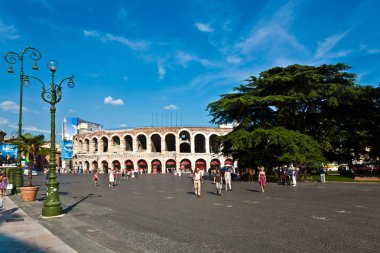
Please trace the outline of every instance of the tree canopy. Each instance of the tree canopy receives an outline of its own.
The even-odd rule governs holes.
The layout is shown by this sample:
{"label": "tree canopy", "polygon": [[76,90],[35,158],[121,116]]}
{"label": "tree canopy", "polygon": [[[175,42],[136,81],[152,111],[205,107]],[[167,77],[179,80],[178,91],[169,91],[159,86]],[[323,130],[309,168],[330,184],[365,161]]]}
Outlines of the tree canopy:
{"label": "tree canopy", "polygon": [[332,161],[349,162],[353,157],[364,153],[371,146],[372,156],[379,155],[379,144],[373,140],[379,139],[379,89],[371,86],[361,86],[356,83],[356,75],[348,72],[349,66],[340,63],[335,65],[308,66],[298,65],[293,65],[286,67],[276,67],[260,73],[259,77],[251,76],[246,83],[234,88],[234,93],[221,95],[221,99],[208,105],[208,110],[213,118],[211,122],[218,124],[235,123],[236,127],[231,133],[219,139],[223,147],[223,152],[248,163],[254,162],[269,165],[293,163],[303,166],[319,166],[324,159]]}

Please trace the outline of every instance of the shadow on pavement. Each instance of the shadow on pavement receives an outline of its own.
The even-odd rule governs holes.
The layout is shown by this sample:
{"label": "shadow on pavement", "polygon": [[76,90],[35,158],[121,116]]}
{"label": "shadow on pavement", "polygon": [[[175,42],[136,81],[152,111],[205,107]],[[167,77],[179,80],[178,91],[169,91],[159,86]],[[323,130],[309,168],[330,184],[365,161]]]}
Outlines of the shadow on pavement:
{"label": "shadow on pavement", "polygon": [[0,241],[1,249],[0,251],[3,253],[25,252],[42,253],[47,253],[50,251],[39,249],[33,244],[28,244],[24,242],[19,241],[12,238],[3,234],[0,234]]}
{"label": "shadow on pavement", "polygon": [[250,189],[246,189],[246,191],[256,192],[260,192],[262,191]]}
{"label": "shadow on pavement", "polygon": [[71,211],[79,204],[89,198],[93,197],[93,194],[88,194],[87,196],[83,197],[80,200],[69,206],[64,209],[63,208],[63,213],[66,214],[67,214]]}

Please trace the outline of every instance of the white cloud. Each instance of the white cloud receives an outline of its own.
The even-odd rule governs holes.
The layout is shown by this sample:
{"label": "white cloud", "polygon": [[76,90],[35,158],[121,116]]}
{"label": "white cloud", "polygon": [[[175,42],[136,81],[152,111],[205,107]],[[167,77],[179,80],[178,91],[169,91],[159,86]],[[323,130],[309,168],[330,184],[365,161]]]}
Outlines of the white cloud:
{"label": "white cloud", "polygon": [[240,51],[243,54],[247,56],[254,54],[258,49],[265,46],[269,46],[274,49],[273,53],[277,55],[279,49],[281,52],[284,47],[287,50],[294,50],[302,52],[307,52],[304,46],[298,42],[296,37],[292,35],[289,31],[293,20],[294,19],[293,14],[295,5],[295,1],[289,1],[286,5],[282,7],[274,13],[269,15],[268,18],[264,18],[259,21],[256,26],[253,27],[249,35],[236,45],[236,49]]}
{"label": "white cloud", "polygon": [[0,125],[5,125],[9,123],[9,121],[7,119],[0,117]]}
{"label": "white cloud", "polygon": [[158,73],[160,81],[161,80],[163,79],[166,73],[166,71],[162,61],[157,61]]}
{"label": "white cloud", "polygon": [[175,110],[180,109],[175,105],[171,105],[173,104],[165,106],[164,105],[164,109],[167,110]]}
{"label": "white cloud", "polygon": [[111,96],[107,96],[106,98],[105,96],[104,103],[104,104],[119,105],[124,105],[124,104],[123,100],[119,99],[114,100]]}
{"label": "white cloud", "polygon": [[83,33],[85,37],[100,37],[101,34],[99,32],[95,30],[90,30],[92,31],[87,30],[83,30]]}
{"label": "white cloud", "polygon": [[136,51],[143,50],[147,49],[148,45],[149,44],[145,41],[133,41],[124,37],[119,36],[115,36],[111,34],[107,33],[106,35],[102,37],[102,40],[105,41],[114,41],[119,42],[127,46]]}
{"label": "white cloud", "polygon": [[340,51],[336,53],[332,53],[330,52],[335,46],[335,45],[345,37],[346,37],[349,32],[349,30],[346,31],[338,34],[331,35],[323,41],[318,43],[318,48],[317,48],[315,57],[318,58],[330,58],[341,57],[346,55],[350,52],[348,51]]}
{"label": "white cloud", "polygon": [[119,127],[123,127],[121,128],[127,127],[127,124],[120,124]]}
{"label": "white cloud", "polygon": [[0,41],[9,40],[14,40],[18,38],[19,36],[16,29],[13,25],[8,25],[4,24],[0,19]]}
{"label": "white cloud", "polygon": [[13,113],[18,113],[19,111],[19,105],[11,101],[5,101],[0,103],[0,108],[4,111],[9,111]]}
{"label": "white cloud", "polygon": [[72,114],[76,113],[76,110],[72,109],[68,109],[70,110],[68,111],[71,115]]}
{"label": "white cloud", "polygon": [[376,48],[370,48],[367,46],[362,44],[361,46],[360,44],[360,50],[365,52],[369,54],[376,54],[380,53],[380,49]]}
{"label": "white cloud", "polygon": [[196,56],[188,54],[188,53],[182,51],[178,51],[175,53],[175,57],[177,60],[178,64],[182,65],[185,69],[186,67],[187,69],[189,62],[194,61],[204,66],[209,67],[220,67],[220,64],[213,62],[210,61],[206,59],[202,59]]}
{"label": "white cloud", "polygon": [[29,126],[31,127],[23,127],[23,130],[25,131],[36,132],[45,133],[49,133],[52,131],[48,130],[40,129],[34,126]]}
{"label": "white cloud", "polygon": [[236,56],[228,56],[227,58],[227,62],[231,64],[238,64],[242,63],[242,59],[240,57]]}
{"label": "white cloud", "polygon": [[210,24],[200,23],[201,22],[196,22],[195,25],[199,31],[204,32],[212,32],[214,31]]}

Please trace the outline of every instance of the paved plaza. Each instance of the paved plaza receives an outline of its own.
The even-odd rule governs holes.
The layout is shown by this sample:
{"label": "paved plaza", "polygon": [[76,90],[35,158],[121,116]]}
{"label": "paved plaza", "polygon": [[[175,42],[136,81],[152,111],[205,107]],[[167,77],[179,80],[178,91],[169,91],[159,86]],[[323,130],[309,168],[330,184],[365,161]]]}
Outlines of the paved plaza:
{"label": "paved plaza", "polygon": [[223,191],[221,196],[215,195],[215,185],[210,181],[205,181],[202,185],[202,198],[195,197],[191,180],[186,174],[179,178],[172,175],[149,175],[139,175],[136,179],[121,180],[116,188],[109,188],[106,175],[101,175],[100,187],[94,187],[90,175],[62,175],[58,177],[60,184],[60,197],[65,214],[62,218],[41,219],[41,210],[46,191],[42,176],[34,176],[34,183],[41,186],[36,202],[28,203],[20,202],[18,196],[10,197],[20,208],[77,252],[258,252],[376,252],[380,247],[379,233],[380,223],[380,183],[300,183],[295,187],[268,183],[266,193],[260,193],[258,183],[233,182],[232,191]]}

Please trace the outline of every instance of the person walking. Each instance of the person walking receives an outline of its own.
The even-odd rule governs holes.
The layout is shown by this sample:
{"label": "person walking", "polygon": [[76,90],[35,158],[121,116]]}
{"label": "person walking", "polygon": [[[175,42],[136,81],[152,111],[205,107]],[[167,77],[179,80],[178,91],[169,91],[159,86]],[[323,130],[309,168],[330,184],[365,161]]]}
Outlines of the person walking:
{"label": "person walking", "polygon": [[225,190],[228,191],[228,187],[230,191],[232,191],[231,184],[232,177],[231,176],[231,170],[229,169],[227,169],[224,174],[225,186]]}
{"label": "person walking", "polygon": [[95,169],[93,177],[93,181],[96,188],[98,186],[99,176],[97,169],[96,171]]}
{"label": "person walking", "polygon": [[193,179],[195,194],[196,197],[200,197],[201,195],[201,179],[202,175],[199,168],[197,167],[196,166],[195,171],[193,175]]}
{"label": "person walking", "polygon": [[8,186],[9,180],[6,173],[4,173],[1,179],[1,194],[2,196],[6,196],[7,186]]}
{"label": "person walking", "polygon": [[109,187],[114,187],[114,182],[115,180],[114,175],[112,170],[110,171],[109,172]]}
{"label": "person walking", "polygon": [[261,191],[264,192],[265,190],[266,180],[266,176],[265,171],[263,166],[260,166],[259,169],[260,171],[258,177],[259,183],[261,187]]}
{"label": "person walking", "polygon": [[215,182],[217,194],[218,195],[220,196],[221,194],[223,182],[222,181],[222,174],[219,168],[218,168],[215,174]]}

